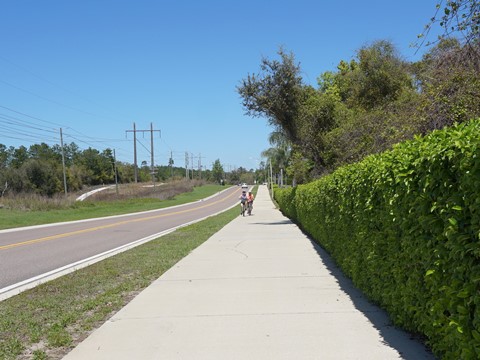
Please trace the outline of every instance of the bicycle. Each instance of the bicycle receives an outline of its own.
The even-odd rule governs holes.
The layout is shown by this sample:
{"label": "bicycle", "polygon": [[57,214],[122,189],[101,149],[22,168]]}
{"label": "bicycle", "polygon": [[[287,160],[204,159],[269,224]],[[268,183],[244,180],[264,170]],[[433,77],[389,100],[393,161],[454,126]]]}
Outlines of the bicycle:
{"label": "bicycle", "polygon": [[247,201],[247,214],[250,216],[252,212],[253,208],[253,201]]}
{"label": "bicycle", "polygon": [[247,201],[245,200],[241,200],[241,215],[244,216],[245,216],[245,212],[247,212],[247,206],[248,208]]}

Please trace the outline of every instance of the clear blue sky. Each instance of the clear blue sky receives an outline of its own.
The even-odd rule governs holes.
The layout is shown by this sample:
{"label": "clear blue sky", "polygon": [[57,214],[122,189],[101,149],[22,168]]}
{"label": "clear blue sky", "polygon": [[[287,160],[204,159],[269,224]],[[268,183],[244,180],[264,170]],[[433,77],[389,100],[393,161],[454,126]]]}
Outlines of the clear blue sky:
{"label": "clear blue sky", "polygon": [[[226,169],[242,166],[248,169],[257,167],[261,152],[269,147],[268,135],[272,130],[265,119],[247,117],[235,88],[247,74],[258,72],[262,56],[272,59],[280,46],[293,53],[300,64],[305,82],[315,85],[317,77],[325,71],[334,70],[340,60],[350,60],[361,46],[382,39],[393,41],[404,58],[411,61],[418,60],[424,50],[416,54],[411,45],[435,11],[436,0],[389,0],[339,1],[297,0],[293,1],[227,0],[180,1],[176,0],[17,0],[2,2],[0,29],[0,143],[15,147],[43,142],[52,145],[59,142],[59,128],[63,129],[65,143],[74,142],[82,148],[115,149],[118,160],[133,163],[133,133],[133,122],[140,130],[149,130],[152,122],[154,130],[161,130],[161,138],[157,132],[154,137],[155,165],[166,165],[172,151],[176,166],[185,166],[185,152],[193,154],[196,167],[200,153],[202,165],[209,167],[218,158]],[[150,163],[150,134],[138,134],[138,161]]]}

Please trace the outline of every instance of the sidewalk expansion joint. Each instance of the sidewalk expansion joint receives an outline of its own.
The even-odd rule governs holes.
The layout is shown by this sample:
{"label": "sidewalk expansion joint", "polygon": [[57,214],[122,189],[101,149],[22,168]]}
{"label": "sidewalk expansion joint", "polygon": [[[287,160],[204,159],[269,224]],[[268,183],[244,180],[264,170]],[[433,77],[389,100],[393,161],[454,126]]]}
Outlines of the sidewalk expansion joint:
{"label": "sidewalk expansion joint", "polygon": [[328,278],[332,275],[288,275],[286,276],[251,276],[229,277],[223,277],[201,278],[193,278],[171,279],[164,279],[158,278],[155,282],[179,282],[200,281],[204,281],[227,280],[238,280],[261,279],[289,279],[296,278],[300,279],[309,278]]}
{"label": "sidewalk expansion joint", "polygon": [[310,315],[333,314],[353,314],[357,313],[368,314],[377,313],[380,311],[361,311],[354,309],[356,310],[340,311],[322,311],[300,312],[282,312],[260,313],[236,313],[214,314],[201,314],[179,315],[162,315],[158,316],[138,317],[132,317],[112,318],[108,321],[113,322],[125,321],[138,320],[142,320],[146,318],[151,319],[164,319],[187,318],[207,318],[230,317],[251,317],[260,316],[260,317],[267,316],[287,316]]}

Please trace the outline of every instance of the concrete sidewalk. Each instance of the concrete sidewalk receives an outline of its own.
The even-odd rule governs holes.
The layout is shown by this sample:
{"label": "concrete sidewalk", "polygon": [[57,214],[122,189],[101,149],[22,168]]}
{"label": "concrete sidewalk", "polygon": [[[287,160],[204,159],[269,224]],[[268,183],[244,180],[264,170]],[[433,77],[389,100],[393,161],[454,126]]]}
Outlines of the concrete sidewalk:
{"label": "concrete sidewalk", "polygon": [[327,255],[310,241],[293,223],[274,208],[265,186],[260,186],[251,216],[237,218],[169,270],[68,354],[66,360],[122,359],[222,359],[276,359],[435,359],[422,345],[411,339],[409,335],[392,327],[384,312],[369,303],[338,270]]}

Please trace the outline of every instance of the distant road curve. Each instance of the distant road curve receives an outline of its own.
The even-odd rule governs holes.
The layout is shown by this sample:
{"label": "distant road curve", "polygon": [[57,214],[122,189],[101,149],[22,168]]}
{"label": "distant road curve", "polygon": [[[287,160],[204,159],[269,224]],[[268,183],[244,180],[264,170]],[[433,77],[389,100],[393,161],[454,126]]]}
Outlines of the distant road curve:
{"label": "distant road curve", "polygon": [[217,214],[237,205],[241,189],[237,187],[231,187],[211,197],[195,202],[157,210],[85,220],[12,229],[0,230],[0,301],[34,286],[91,264],[163,235],[178,228]]}
{"label": "distant road curve", "polygon": [[[115,186],[117,185],[108,185],[110,186],[106,186],[92,190],[83,194],[76,198],[76,201],[82,201],[94,194],[98,192],[113,188],[117,187]],[[145,185],[147,186],[142,186],[145,187],[154,187],[155,185]],[[164,183],[159,183],[155,186],[159,186],[164,185]]]}
{"label": "distant road curve", "polygon": [[116,186],[114,185],[109,185],[111,186],[107,186],[96,189],[83,194],[76,198],[76,201],[82,201],[86,199],[88,197],[96,193],[107,189],[113,188]]}

